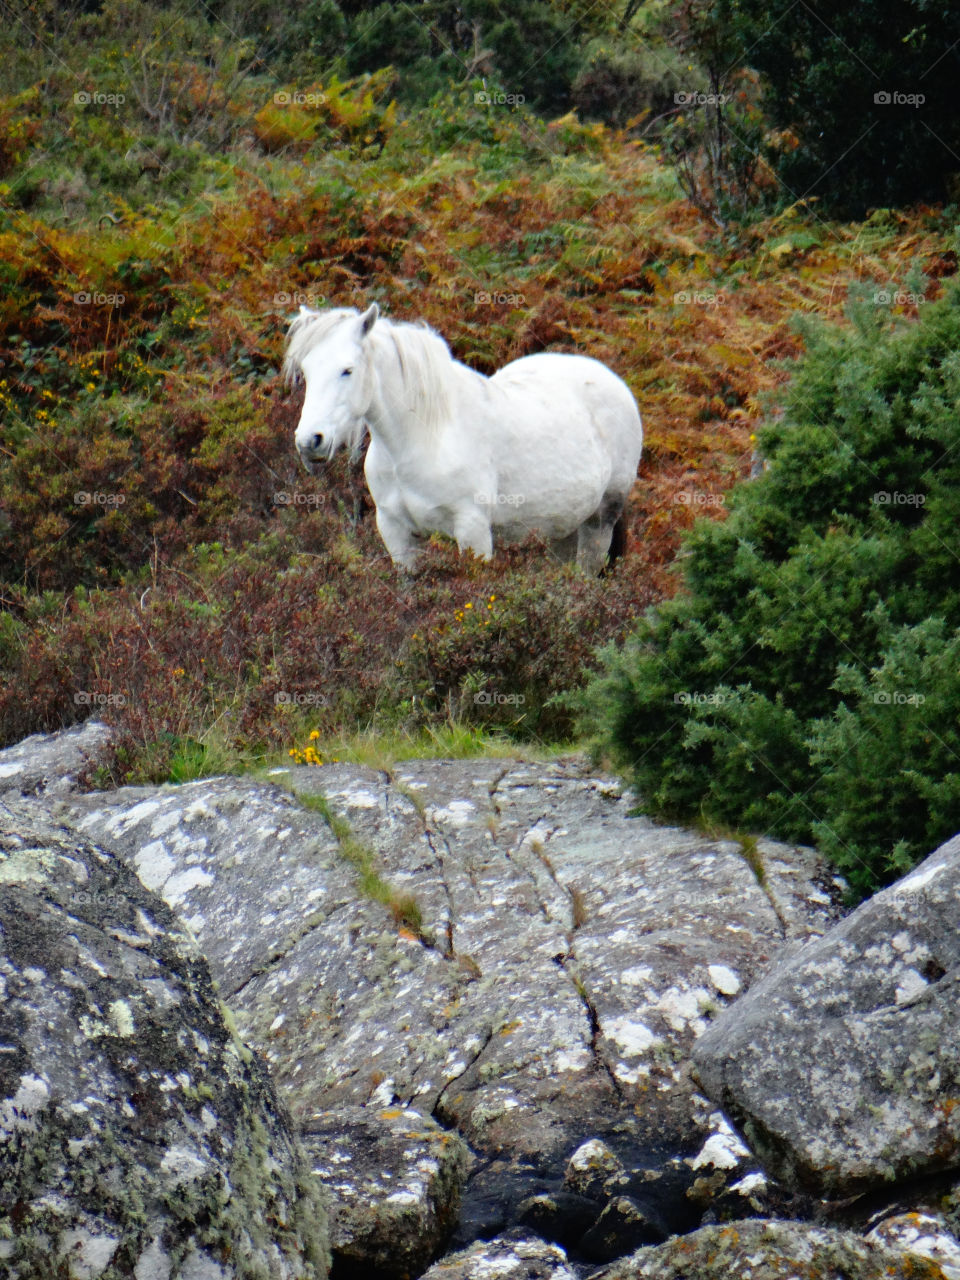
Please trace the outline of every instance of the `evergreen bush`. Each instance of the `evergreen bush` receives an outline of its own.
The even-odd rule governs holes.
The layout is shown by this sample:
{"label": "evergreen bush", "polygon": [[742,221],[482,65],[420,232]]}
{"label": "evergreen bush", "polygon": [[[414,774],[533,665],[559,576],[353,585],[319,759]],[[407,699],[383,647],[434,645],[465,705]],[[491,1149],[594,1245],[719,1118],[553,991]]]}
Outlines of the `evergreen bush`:
{"label": "evergreen bush", "polygon": [[782,415],[760,434],[767,470],[733,490],[725,522],[698,521],[680,559],[684,586],[676,598],[644,616],[623,649],[608,648],[582,703],[587,722],[633,775],[646,802],[667,816],[697,816],[802,841],[816,840],[859,891],[876,888],[960,828],[960,566],[956,541],[960,504],[960,289],[952,285],[938,302],[920,302],[917,321],[890,321],[887,290],[854,301],[848,329],[807,323],[807,349],[787,390]]}

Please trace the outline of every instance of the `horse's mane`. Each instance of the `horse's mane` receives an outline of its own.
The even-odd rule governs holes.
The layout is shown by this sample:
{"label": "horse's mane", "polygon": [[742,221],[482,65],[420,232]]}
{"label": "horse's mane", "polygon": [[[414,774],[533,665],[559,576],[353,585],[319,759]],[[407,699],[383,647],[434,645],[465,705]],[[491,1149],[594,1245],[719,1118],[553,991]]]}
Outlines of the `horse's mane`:
{"label": "horse's mane", "polygon": [[285,357],[282,368],[282,377],[286,386],[292,387],[301,377],[303,360],[316,345],[347,317],[355,315],[354,311],[348,308],[339,308],[318,312],[302,308],[287,330]]}
{"label": "horse's mane", "polygon": [[[448,346],[441,336],[424,323],[395,322],[380,316],[370,332],[369,340],[379,356],[392,356],[398,363],[404,394],[403,408],[412,413],[424,432],[434,431],[450,417],[449,391],[455,363]],[[302,311],[293,321],[288,330],[286,352],[282,371],[286,385],[292,385],[300,375],[303,358],[347,317],[357,317],[358,313],[348,307],[319,312]]]}

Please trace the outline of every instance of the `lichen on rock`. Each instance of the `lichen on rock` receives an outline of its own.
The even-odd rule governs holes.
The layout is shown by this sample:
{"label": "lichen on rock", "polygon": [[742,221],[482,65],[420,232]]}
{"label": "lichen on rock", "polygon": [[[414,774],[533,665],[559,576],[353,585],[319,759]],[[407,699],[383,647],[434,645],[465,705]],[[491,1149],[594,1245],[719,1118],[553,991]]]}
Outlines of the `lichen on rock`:
{"label": "lichen on rock", "polygon": [[278,1101],[262,1063],[240,1044],[225,1024],[205,960],[173,913],[108,852],[47,821],[35,805],[8,797],[0,805],[0,1110],[0,1263],[8,1280],[122,1280],[169,1280],[204,1275],[224,1280],[322,1280],[328,1269],[325,1213],[282,1104]]}

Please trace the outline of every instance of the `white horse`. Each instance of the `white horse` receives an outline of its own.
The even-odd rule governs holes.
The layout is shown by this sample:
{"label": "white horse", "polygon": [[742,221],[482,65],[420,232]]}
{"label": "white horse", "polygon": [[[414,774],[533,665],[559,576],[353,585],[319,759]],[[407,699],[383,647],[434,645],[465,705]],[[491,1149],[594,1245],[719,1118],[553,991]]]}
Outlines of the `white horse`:
{"label": "white horse", "polygon": [[307,469],[313,473],[344,444],[358,452],[367,426],[371,435],[364,473],[376,507],[377,528],[393,561],[407,571],[416,568],[419,539],[435,530],[453,537],[460,548],[487,560],[492,555],[494,531],[509,540],[537,531],[564,558],[574,557],[585,572],[598,573],[606,562],[613,534],[636,476],[642,445],[642,425],[634,398],[624,382],[600,362],[581,355],[542,353],[520,358],[488,378],[455,361],[442,337],[426,326],[380,320],[375,303],[362,314],[347,308],[319,312],[303,307],[289,327],[284,372],[289,384],[302,373],[307,388],[294,442]]}

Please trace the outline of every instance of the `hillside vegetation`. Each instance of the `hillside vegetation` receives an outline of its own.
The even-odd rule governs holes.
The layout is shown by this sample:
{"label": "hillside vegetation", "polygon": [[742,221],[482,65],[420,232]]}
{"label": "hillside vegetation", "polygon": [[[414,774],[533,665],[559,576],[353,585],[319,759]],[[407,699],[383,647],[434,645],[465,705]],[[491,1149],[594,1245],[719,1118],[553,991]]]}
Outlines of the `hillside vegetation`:
{"label": "hillside vegetation", "polygon": [[[286,756],[317,761],[353,735],[496,731],[530,743],[568,740],[580,714],[569,697],[598,666],[598,648],[621,645],[637,618],[683,586],[674,566],[727,556],[712,593],[693,581],[697,625],[708,635],[736,604],[730,661],[781,626],[776,606],[750,613],[751,573],[730,568],[731,549],[759,537],[749,519],[776,524],[780,565],[810,519],[829,543],[838,497],[827,484],[817,511],[804,514],[809,475],[833,448],[830,437],[791,449],[798,408],[760,440],[769,457],[790,456],[791,471],[771,470],[725,522],[728,493],[756,464],[756,435],[803,344],[792,315],[840,319],[856,285],[874,316],[910,326],[956,268],[950,210],[924,206],[843,223],[827,219],[816,201],[788,201],[767,164],[749,180],[770,195],[733,222],[729,211],[744,185],[712,175],[697,129],[677,115],[673,135],[646,128],[654,102],[631,121],[581,96],[610,32],[586,26],[576,37],[579,72],[539,97],[511,92],[504,69],[479,63],[432,82],[426,45],[416,75],[377,65],[389,47],[356,53],[370,6],[308,5],[312,33],[270,29],[271,55],[229,23],[113,0],[95,12],[24,5],[0,52],[0,410],[0,738],[5,743],[97,714],[118,726],[116,756],[96,782],[157,780]],[[341,457],[319,478],[300,471],[292,445],[299,400],[279,383],[285,326],[299,305],[365,305],[375,299],[392,318],[426,320],[446,338],[457,358],[486,373],[530,351],[576,349],[605,361],[628,381],[644,417],[646,444],[624,558],[606,578],[590,582],[554,562],[535,538],[479,564],[437,539],[422,577],[405,583],[391,566],[373,527],[361,470]],[[745,793],[722,780],[737,767],[728,739],[703,740],[692,775],[680,758],[688,709],[628,706],[606,738],[630,765],[650,722],[673,735],[657,776],[642,766],[644,790],[666,808],[819,836],[823,807],[781,820],[764,778]],[[773,717],[769,731],[793,768],[784,785],[801,789],[810,766],[807,720],[830,716],[839,651],[809,650],[819,681],[795,727]],[[882,572],[867,542],[858,559],[825,549],[814,567],[840,598],[861,572]],[[881,593],[849,589],[872,620],[857,679],[866,680],[882,646]],[[817,728],[816,758],[838,759],[844,725]],[[889,621],[920,626],[934,604],[935,585],[914,611]],[[929,625],[910,650],[918,662],[939,643]],[[791,705],[776,664],[763,678]],[[836,781],[836,802],[850,812],[850,781]],[[757,670],[748,664],[723,687],[750,683]],[[818,413],[844,416],[825,389]],[[734,739],[752,731],[743,718],[728,728]]]}

